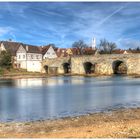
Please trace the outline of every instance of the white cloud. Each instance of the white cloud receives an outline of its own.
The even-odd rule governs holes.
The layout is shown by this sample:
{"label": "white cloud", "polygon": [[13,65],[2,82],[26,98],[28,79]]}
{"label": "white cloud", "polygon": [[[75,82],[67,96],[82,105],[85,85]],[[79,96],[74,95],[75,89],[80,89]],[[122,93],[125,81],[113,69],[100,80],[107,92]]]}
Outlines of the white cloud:
{"label": "white cloud", "polygon": [[10,33],[13,31],[13,28],[9,27],[0,27],[0,36],[4,36],[5,34]]}
{"label": "white cloud", "polygon": [[[120,45],[117,47],[130,46],[135,46],[138,44],[134,41],[138,38],[140,30],[139,31],[140,20],[139,3],[135,4],[127,3],[5,3],[4,5],[0,5],[0,13],[7,13],[2,15],[0,14],[0,18],[3,18],[4,24],[6,26],[10,26],[14,27],[14,31],[11,27],[3,27],[3,21],[0,25],[0,37],[2,36],[6,38],[9,34],[14,40],[21,38],[25,40],[37,42],[47,43],[51,42],[60,45],[60,47],[71,46],[71,44],[79,39],[83,39],[85,42],[90,43],[92,38],[95,37],[98,43],[100,39],[105,38],[110,41],[115,42]],[[135,40],[130,42],[126,41],[126,38],[134,39]]]}

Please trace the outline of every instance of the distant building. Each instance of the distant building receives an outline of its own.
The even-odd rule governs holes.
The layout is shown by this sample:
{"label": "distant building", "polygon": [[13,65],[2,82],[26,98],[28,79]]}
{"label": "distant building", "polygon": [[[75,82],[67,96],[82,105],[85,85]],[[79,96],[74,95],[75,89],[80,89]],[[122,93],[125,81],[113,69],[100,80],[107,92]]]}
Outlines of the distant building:
{"label": "distant building", "polygon": [[43,54],[43,59],[50,59],[57,58],[57,56],[56,52],[57,48],[52,47],[52,45],[47,45],[49,46],[44,46],[41,48],[42,56]]}
{"label": "distant building", "polygon": [[68,48],[67,50],[66,48],[66,54],[67,52],[68,56],[72,56],[73,54],[72,48]]}
{"label": "distant building", "polygon": [[68,56],[75,56],[80,54],[80,49],[78,48],[70,48],[66,49],[66,52]]}
{"label": "distant building", "polygon": [[67,57],[68,55],[67,51],[66,53],[67,49],[63,48],[58,48],[56,52],[58,58],[59,57]]}
{"label": "distant building", "polygon": [[91,47],[88,47],[83,49],[83,54],[86,55],[94,55],[96,52],[96,50]]}
{"label": "distant building", "polygon": [[112,54],[131,54],[132,52],[128,50],[126,50],[116,49],[112,51]]}
{"label": "distant building", "polygon": [[93,50],[96,50],[96,39],[94,37],[92,40],[92,45],[91,45]]}

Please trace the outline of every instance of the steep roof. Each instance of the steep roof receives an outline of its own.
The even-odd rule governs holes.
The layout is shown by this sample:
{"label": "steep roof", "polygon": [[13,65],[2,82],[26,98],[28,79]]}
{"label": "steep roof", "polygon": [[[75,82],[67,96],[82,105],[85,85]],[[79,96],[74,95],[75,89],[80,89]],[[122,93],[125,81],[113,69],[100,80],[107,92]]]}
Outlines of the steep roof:
{"label": "steep roof", "polygon": [[11,55],[15,56],[16,55],[16,51],[17,51],[20,45],[20,43],[16,42],[5,41],[1,41],[0,44],[4,43],[3,44],[4,46],[7,51],[10,51]]}
{"label": "steep roof", "polygon": [[[23,46],[27,53],[37,53],[41,54],[41,51],[39,47],[37,46],[30,45],[26,44],[20,44]],[[28,47],[28,48],[27,49],[27,47]]]}
{"label": "steep roof", "polygon": [[[40,48],[37,46],[30,45],[21,43],[19,42],[5,41],[1,41],[0,44],[3,43],[4,46],[7,51],[11,51],[10,52],[12,56],[16,56],[16,53],[18,49],[20,46],[21,44],[23,46],[27,53],[40,53],[41,54]],[[28,50],[27,48],[28,46]]]}
{"label": "steep roof", "polygon": [[54,49],[55,53],[57,50],[57,49],[58,48],[54,47],[51,45],[48,45],[41,47],[41,49],[40,49],[43,55],[47,52],[49,48],[52,46],[53,49]]}
{"label": "steep roof", "polygon": [[41,51],[43,55],[47,52],[50,47],[51,46],[43,46],[41,49]]}

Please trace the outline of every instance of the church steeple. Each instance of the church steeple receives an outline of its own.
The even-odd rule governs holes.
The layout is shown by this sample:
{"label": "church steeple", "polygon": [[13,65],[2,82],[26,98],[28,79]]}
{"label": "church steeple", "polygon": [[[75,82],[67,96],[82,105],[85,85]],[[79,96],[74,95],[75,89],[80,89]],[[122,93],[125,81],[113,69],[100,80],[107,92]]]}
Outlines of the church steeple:
{"label": "church steeple", "polygon": [[94,37],[92,40],[92,49],[95,50],[96,48],[96,39]]}

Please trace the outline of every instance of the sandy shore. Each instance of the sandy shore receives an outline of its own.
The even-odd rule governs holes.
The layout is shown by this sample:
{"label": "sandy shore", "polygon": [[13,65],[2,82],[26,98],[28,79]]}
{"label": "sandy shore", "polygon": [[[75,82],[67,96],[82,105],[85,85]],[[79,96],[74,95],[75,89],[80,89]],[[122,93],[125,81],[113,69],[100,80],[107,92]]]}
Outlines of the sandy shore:
{"label": "sandy shore", "polygon": [[123,109],[115,111],[103,113],[98,113],[76,117],[60,119],[56,120],[36,121],[36,122],[10,123],[0,123],[0,137],[3,138],[111,138],[140,138],[140,108],[136,108],[138,109]]}

